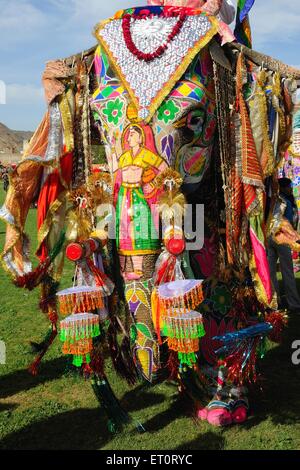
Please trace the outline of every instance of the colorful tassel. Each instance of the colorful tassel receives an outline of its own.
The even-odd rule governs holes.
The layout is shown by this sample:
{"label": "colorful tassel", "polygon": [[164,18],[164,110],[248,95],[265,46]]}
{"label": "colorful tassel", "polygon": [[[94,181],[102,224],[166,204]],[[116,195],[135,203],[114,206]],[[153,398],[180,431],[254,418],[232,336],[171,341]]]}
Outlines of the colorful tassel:
{"label": "colorful tassel", "polygon": [[269,336],[270,341],[274,342],[275,343],[280,343],[282,340],[282,335],[285,327],[287,326],[288,322],[288,317],[285,311],[281,312],[273,312],[265,316],[265,321],[271,325],[272,325],[272,329]]}
{"label": "colorful tassel", "polygon": [[202,320],[202,316],[203,315],[199,314],[199,318],[187,318],[178,317],[180,318],[172,317],[164,317],[164,324],[162,329],[163,333],[163,336],[180,339],[198,339],[204,336],[205,332]]}
{"label": "colorful tassel", "polygon": [[185,353],[179,352],[178,355],[179,360],[181,365],[186,365],[189,367],[193,367],[197,362],[197,357],[195,353],[193,352],[189,353]]}
{"label": "colorful tassel", "polygon": [[199,350],[199,339],[205,335],[202,315],[193,309],[203,301],[202,281],[180,279],[176,281],[161,285],[155,289],[152,294],[152,308],[153,322],[159,339],[161,344],[161,335],[168,338],[168,346],[170,350],[178,352],[178,358],[181,364],[191,366],[196,363],[196,354]]}
{"label": "colorful tassel", "polygon": [[180,280],[164,284],[158,287],[158,292],[159,302],[168,315],[178,315],[178,312],[185,314],[195,309],[203,302],[204,298],[202,286],[202,281],[192,280]]}
{"label": "colorful tassel", "polygon": [[176,351],[180,354],[185,354],[194,353],[199,351],[199,339],[189,340],[182,340],[175,338],[168,338],[168,345],[170,350]]}
{"label": "colorful tassel", "polygon": [[99,315],[85,313],[83,314],[76,314],[70,316],[61,322],[61,329],[60,338],[63,343],[63,354],[68,355],[73,355],[73,365],[80,367],[84,364],[88,364],[92,361],[90,355],[93,350],[93,339],[101,335],[100,334]]}
{"label": "colorful tassel", "polygon": [[216,351],[216,354],[224,356],[224,363],[228,371],[228,380],[233,382],[236,384],[244,384],[246,381],[251,382],[257,381],[256,364],[258,357],[262,358],[264,355],[266,350],[265,339],[269,335],[273,328],[269,323],[259,323],[248,328],[223,335],[212,339],[216,341],[221,341],[224,345]]}
{"label": "colorful tassel", "polygon": [[92,314],[84,313],[82,314],[75,314],[70,316],[65,319],[60,323],[61,329],[60,339],[65,342],[67,341],[71,343],[86,339],[94,338],[100,335],[99,316]]}
{"label": "colorful tassel", "polygon": [[70,288],[60,292],[57,294],[59,301],[60,311],[62,315],[66,315],[70,313],[74,313],[87,312],[95,310],[104,308],[104,304],[103,295],[102,291],[96,287],[78,286],[79,287]]}

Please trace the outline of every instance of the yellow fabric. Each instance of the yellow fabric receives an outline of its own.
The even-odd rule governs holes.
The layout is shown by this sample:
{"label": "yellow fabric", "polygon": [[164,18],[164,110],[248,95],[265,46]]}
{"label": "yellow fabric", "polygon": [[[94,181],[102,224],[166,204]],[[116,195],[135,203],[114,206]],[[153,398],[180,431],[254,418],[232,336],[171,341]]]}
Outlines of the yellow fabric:
{"label": "yellow fabric", "polygon": [[155,154],[147,149],[143,148],[135,157],[132,155],[131,151],[128,151],[121,156],[119,163],[119,168],[121,169],[125,168],[129,166],[136,166],[145,169],[149,166],[152,166],[158,168],[163,161],[161,157]]}

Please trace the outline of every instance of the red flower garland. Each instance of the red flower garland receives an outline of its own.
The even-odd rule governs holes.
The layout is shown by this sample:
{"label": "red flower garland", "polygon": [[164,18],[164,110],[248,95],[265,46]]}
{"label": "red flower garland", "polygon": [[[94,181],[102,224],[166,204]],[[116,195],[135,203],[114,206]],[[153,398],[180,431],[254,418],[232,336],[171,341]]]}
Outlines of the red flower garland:
{"label": "red flower garland", "polygon": [[[166,43],[160,46],[152,53],[145,53],[139,50],[134,43],[132,38],[130,26],[131,26],[131,18],[141,18],[141,15],[133,15],[127,14],[123,16],[122,23],[123,33],[126,45],[130,52],[135,55],[138,59],[146,62],[150,62],[156,58],[161,57],[168,47],[170,42],[179,34],[183,26],[185,20],[187,16],[185,12],[174,11],[171,15],[167,15],[174,17],[179,16],[179,19],[172,31],[169,35],[167,39]],[[145,17],[145,15],[142,16]]]}

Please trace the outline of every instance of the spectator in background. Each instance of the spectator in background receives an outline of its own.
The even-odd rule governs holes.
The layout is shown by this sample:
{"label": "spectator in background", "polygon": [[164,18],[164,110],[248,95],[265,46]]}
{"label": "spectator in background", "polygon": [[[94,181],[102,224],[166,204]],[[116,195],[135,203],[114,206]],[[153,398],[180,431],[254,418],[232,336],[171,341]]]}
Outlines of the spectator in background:
{"label": "spectator in background", "polygon": [[[280,303],[280,291],[277,276],[277,263],[279,259],[287,305],[289,309],[292,313],[300,314],[300,299],[297,288],[294,272],[292,254],[291,248],[285,245],[279,245],[270,236],[268,243],[268,258],[270,269],[272,282],[277,294],[279,303]],[[293,194],[292,181],[287,178],[281,178],[279,181],[279,199],[277,204],[280,204],[281,209],[285,218],[289,221],[293,228],[297,231],[298,219],[298,211]]]}
{"label": "spectator in background", "polygon": [[3,180],[3,188],[6,193],[8,191],[9,183],[9,176],[7,171],[4,171],[3,174],[2,178]]}

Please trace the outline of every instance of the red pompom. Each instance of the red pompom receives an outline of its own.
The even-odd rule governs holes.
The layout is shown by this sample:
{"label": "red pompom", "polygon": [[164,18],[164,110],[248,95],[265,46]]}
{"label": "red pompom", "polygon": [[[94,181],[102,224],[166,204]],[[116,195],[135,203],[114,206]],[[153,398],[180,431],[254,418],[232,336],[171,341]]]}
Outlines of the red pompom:
{"label": "red pompom", "polygon": [[80,260],[83,256],[83,250],[82,246],[78,243],[70,243],[66,249],[66,255],[69,260],[74,262]]}
{"label": "red pompom", "polygon": [[172,255],[177,256],[183,253],[186,247],[186,244],[184,239],[182,238],[172,238],[167,241],[166,247],[169,253],[174,254]]}

